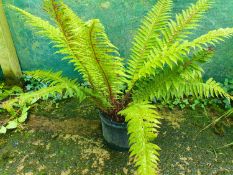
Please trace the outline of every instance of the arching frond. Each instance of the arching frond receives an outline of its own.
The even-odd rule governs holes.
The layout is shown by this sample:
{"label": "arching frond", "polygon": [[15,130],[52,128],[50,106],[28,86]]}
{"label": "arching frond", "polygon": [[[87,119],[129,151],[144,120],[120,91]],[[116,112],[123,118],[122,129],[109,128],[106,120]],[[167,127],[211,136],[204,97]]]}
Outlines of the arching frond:
{"label": "arching frond", "polygon": [[77,96],[79,99],[81,96],[81,101],[86,97],[93,99],[97,106],[101,108],[106,108],[111,107],[106,98],[106,97],[100,95],[99,92],[96,92],[89,88],[80,85],[75,81],[77,80],[72,80],[68,78],[62,76],[62,72],[55,72],[47,71],[38,70],[34,71],[30,71],[26,72],[26,74],[40,80],[42,82],[47,83],[50,87],[52,86],[63,85],[63,86],[66,90],[66,96]]}
{"label": "arching frond", "polygon": [[13,110],[14,112],[14,107],[28,105],[30,105],[34,103],[40,99],[46,99],[49,97],[55,96],[58,94],[62,94],[64,89],[64,84],[60,85],[48,87],[43,88],[37,91],[25,93],[23,93],[19,96],[13,99],[11,99],[3,103],[3,108],[12,113]]}
{"label": "arching frond", "polygon": [[[123,84],[124,78],[123,80],[124,74],[122,59],[119,56],[118,50],[109,40],[102,25],[99,20],[92,20],[86,23],[81,23],[78,17],[74,18],[74,14],[71,9],[70,9],[60,1],[57,2],[53,0],[46,0],[46,9],[51,10],[50,14],[56,23],[59,29],[52,27],[58,31],[61,38],[58,43],[55,40],[55,47],[59,48],[59,51],[56,53],[61,53],[65,55],[64,59],[68,59],[73,62],[76,67],[81,73],[86,81],[90,83],[91,87],[102,95],[108,97],[110,102],[113,103],[119,94]],[[13,9],[21,13],[27,20],[30,25],[34,27],[41,32],[48,31],[45,35],[46,37],[48,32],[50,35],[54,34],[49,32],[47,27],[51,27],[51,25],[46,22],[46,26],[39,24],[45,21],[22,10],[12,6],[12,10]],[[73,24],[77,21],[76,25]],[[52,39],[51,37],[48,38]]]}
{"label": "arching frond", "polygon": [[[124,80],[124,76],[125,78],[123,63],[117,48],[111,43],[107,36],[104,27],[97,18],[94,20],[90,21],[89,46],[91,49],[93,56],[93,63],[96,63],[97,68],[98,66],[99,71],[93,72],[94,76],[98,74],[98,72],[100,73],[100,77],[98,78],[102,78],[103,85],[99,85],[105,87],[106,86],[105,92],[108,92],[108,94],[113,101],[117,94],[118,94],[122,93],[119,91],[123,88],[122,87]],[[101,87],[98,88],[101,89]]]}
{"label": "arching frond", "polygon": [[202,48],[204,46],[210,45],[214,46],[214,45],[224,41],[224,39],[227,39],[233,36],[233,28],[220,28],[220,29],[209,31],[208,33],[201,36],[197,38],[192,41],[191,41],[189,45],[194,48]]}
{"label": "arching frond", "polygon": [[[136,81],[141,77],[140,74],[144,74],[143,76],[154,73],[154,67],[158,67],[163,68],[164,65],[167,64],[172,67],[175,62],[175,65],[180,58],[179,52],[178,54],[176,50],[174,53],[167,53],[174,57],[167,58],[163,58],[164,53],[165,54],[172,44],[174,44],[172,48],[179,46],[181,40],[182,41],[186,38],[191,34],[190,30],[197,28],[199,22],[205,13],[211,6],[213,0],[200,0],[194,5],[192,5],[186,10],[176,16],[176,21],[171,20],[171,21],[164,29],[160,28],[160,32],[154,33],[158,36],[153,40],[153,44],[149,45],[148,52],[144,52],[143,50],[138,50],[138,52],[134,51],[132,55],[134,56],[129,62],[129,74],[133,74],[129,78],[133,80],[129,82],[129,89],[131,89]],[[165,15],[168,9],[171,2],[165,1],[167,2],[162,2],[158,1],[158,7],[162,8]],[[151,65],[150,60],[155,60],[156,62],[152,69],[150,69],[146,72],[141,69],[146,62],[150,62],[147,64]],[[145,39],[147,39],[147,35],[141,35],[141,36],[135,46],[137,48],[143,48]],[[138,31],[144,34],[147,32],[147,28],[143,28]],[[155,20],[151,16],[147,16],[146,20],[150,19],[151,21]],[[142,53],[146,53],[144,58],[142,57]],[[157,33],[162,32],[162,36]],[[146,41],[146,44],[151,43],[148,41]],[[152,21],[150,24],[153,25]],[[148,36],[152,37],[153,35]],[[151,66],[145,65],[149,67]],[[136,37],[137,39],[137,34]]]}
{"label": "arching frond", "polygon": [[170,69],[169,67],[165,68],[157,73],[157,74],[148,78],[140,80],[135,86],[135,87],[133,91],[133,96],[134,100],[140,99],[141,97],[145,100],[151,99],[152,101],[155,97],[158,98],[168,99],[170,98],[183,96],[182,92],[181,95],[176,92],[172,93],[171,89],[179,89],[180,84],[184,84],[190,82],[199,82],[202,80],[202,76],[203,70],[201,66],[202,63],[204,63],[210,59],[213,55],[213,50],[209,49],[205,49],[199,51],[191,56],[183,59],[184,60],[183,64],[180,64],[173,68],[175,69]]}
{"label": "arching frond", "polygon": [[172,19],[168,26],[163,32],[164,42],[165,40],[166,45],[170,45],[175,42],[180,41],[187,38],[190,34],[192,34],[191,30],[196,29],[199,25],[199,23],[203,16],[211,6],[213,2],[213,0],[198,0],[196,4],[191,4],[188,9],[184,10],[179,14],[176,15],[176,18],[174,22]]}
{"label": "arching frond", "polygon": [[184,87],[180,86],[180,90],[179,91],[183,92],[186,96],[191,95],[202,98],[217,97],[224,97],[228,98],[233,99],[233,97],[232,97],[222,88],[220,84],[211,78],[204,83],[200,82],[198,83],[193,82],[184,84]]}
{"label": "arching frond", "polygon": [[134,101],[142,100],[140,99],[147,100],[152,100],[156,97],[157,98],[166,98],[170,97],[170,92],[169,90],[173,87],[177,88],[181,82],[185,82],[184,78],[191,79],[192,79],[193,75],[191,74],[183,74],[186,76],[184,77],[180,77],[181,73],[186,73],[187,68],[184,70],[180,69],[176,69],[172,70],[168,68],[167,68],[163,71],[162,71],[155,75],[145,79],[141,79],[141,80],[137,82],[133,90],[133,97]]}
{"label": "arching frond", "polygon": [[233,98],[228,94],[226,93],[224,89],[220,86],[221,85],[212,79],[210,79],[205,83],[204,83],[200,80],[198,80],[188,81],[179,77],[175,74],[174,75],[170,74],[171,76],[170,78],[162,77],[161,75],[161,79],[157,80],[153,79],[151,81],[145,82],[138,89],[134,91],[133,95],[133,99],[136,101],[144,99],[145,100],[156,98],[161,99],[166,99],[175,98],[173,97],[181,98],[185,95],[186,96],[190,96],[190,95],[202,98],[207,98],[217,96],[215,97],[220,97]]}
{"label": "arching frond", "polygon": [[[73,32],[77,31],[78,29],[84,25],[85,25],[85,22],[78,17],[71,8],[68,7],[63,1],[43,0],[43,4],[44,8],[43,9],[50,15],[51,19],[52,20],[58,25],[61,31],[65,30],[64,34],[65,33],[70,34],[73,34],[69,36],[75,36]],[[60,14],[59,14],[56,12],[54,12],[58,10],[60,10]],[[59,22],[58,21],[59,19],[63,19]],[[71,27],[68,27],[72,25],[72,29]],[[57,10],[53,10],[56,9],[57,7]],[[58,14],[59,16],[59,17],[57,16]],[[76,30],[73,29],[77,28],[76,29]]]}
{"label": "arching frond", "polygon": [[[48,0],[51,2],[55,19],[60,29],[72,47],[73,51],[79,60],[83,63],[85,63],[85,67],[87,70],[91,78],[93,88],[101,94],[101,95],[108,96],[112,104],[119,93],[122,87],[124,74],[122,60],[119,56],[117,48],[111,43],[106,34],[103,26],[99,20],[93,20],[89,21],[82,26],[78,32],[76,25],[80,23],[80,20],[75,18],[76,15],[63,3],[57,3],[53,0]],[[63,52],[63,49],[58,52]],[[73,62],[73,60],[70,61]]]}
{"label": "arching frond", "polygon": [[24,73],[27,75],[33,77],[33,78],[38,79],[42,82],[49,84],[49,86],[54,86],[59,84],[63,84],[69,86],[69,85],[72,86],[77,85],[79,84],[75,81],[77,80],[72,80],[68,78],[62,76],[62,71],[57,72],[41,70],[37,70],[33,71],[28,71]]}
{"label": "arching frond", "polygon": [[[91,84],[92,84],[92,81],[90,76],[84,65],[77,57],[72,49],[70,41],[65,36],[60,29],[50,24],[49,22],[31,14],[19,8],[9,4],[9,8],[21,14],[25,20],[25,22],[35,30],[37,34],[46,37],[51,40],[51,43],[57,48],[61,50],[59,52],[65,55],[65,58],[67,58],[71,59],[73,64],[75,65],[78,70],[82,75],[84,79],[85,80]],[[78,30],[79,28],[75,29]]]}
{"label": "arching frond", "polygon": [[158,47],[157,42],[160,38],[161,32],[166,26],[168,24],[168,20],[170,17],[171,8],[172,4],[172,0],[159,0],[154,6],[148,13],[145,17],[140,28],[138,30],[134,39],[132,50],[131,59],[129,62],[128,73],[131,78],[139,68],[141,68],[143,64],[147,59],[150,52],[154,47]]}
{"label": "arching frond", "polygon": [[164,47],[162,51],[161,51],[154,49],[149,57],[147,62],[144,63],[143,67],[140,68],[137,75],[136,73],[132,81],[135,82],[141,78],[144,77],[148,77],[155,74],[155,69],[158,68],[163,69],[165,65],[168,65],[171,69],[180,62],[184,62],[183,57],[187,57],[190,53],[190,52],[194,52],[197,50],[201,50],[207,46],[216,44],[223,40],[224,38],[228,38],[232,36],[233,34],[233,28],[227,28],[223,29],[220,29],[212,31],[195,39],[192,41],[185,41],[182,43],[177,42],[172,45],[168,47]]}
{"label": "arching frond", "polygon": [[63,43],[64,38],[62,37],[62,33],[56,27],[52,25],[47,21],[43,20],[39,17],[33,15],[17,7],[12,5],[8,5],[9,8],[22,14],[25,19],[26,24],[30,25],[31,27],[37,31],[37,33],[43,36],[45,36],[50,39],[54,42],[59,43]]}
{"label": "arching frond", "polygon": [[88,31],[88,28],[85,22],[80,19],[70,8],[61,1],[49,0],[44,0],[44,7],[45,11],[49,14],[51,18],[55,23],[60,32],[63,37],[64,38],[63,43],[54,43],[54,47],[58,48],[58,51],[55,53],[59,53],[64,55],[63,59],[65,60],[69,60],[69,62],[74,64],[75,66],[75,70],[78,70],[82,75],[85,81],[88,82],[95,90],[95,84],[91,75],[89,71],[86,66],[85,61],[81,59],[76,51],[77,50],[76,46],[78,46],[73,42],[78,42],[82,43],[83,37],[83,35],[82,37],[84,31]]}
{"label": "arching frond", "polygon": [[149,104],[146,102],[139,102],[130,104],[127,108],[119,112],[119,114],[125,116],[126,121],[128,126],[128,134],[130,135],[129,139],[130,149],[130,156],[135,158],[135,162],[137,169],[137,173],[141,175],[147,175],[151,174],[156,175],[157,173],[158,165],[159,157],[158,159],[159,154],[158,152],[160,149],[156,144],[152,143],[157,136],[159,126],[160,122],[159,123],[160,116],[156,111],[154,106]]}
{"label": "arching frond", "polygon": [[29,106],[34,103],[41,99],[43,100],[47,100],[49,98],[54,98],[58,96],[58,95],[66,97],[68,96],[70,97],[74,97],[78,98],[81,103],[89,94],[89,92],[88,88],[82,87],[74,80],[71,80],[67,78],[65,78],[61,76],[61,72],[57,72],[55,73],[48,71],[38,71],[40,70],[36,71],[27,72],[27,75],[33,76],[33,77],[38,79],[42,82],[48,83],[48,87],[45,87],[38,90],[24,93],[22,93],[18,96],[12,99],[8,100],[3,103],[3,108],[12,113],[14,112],[14,107],[25,106]]}

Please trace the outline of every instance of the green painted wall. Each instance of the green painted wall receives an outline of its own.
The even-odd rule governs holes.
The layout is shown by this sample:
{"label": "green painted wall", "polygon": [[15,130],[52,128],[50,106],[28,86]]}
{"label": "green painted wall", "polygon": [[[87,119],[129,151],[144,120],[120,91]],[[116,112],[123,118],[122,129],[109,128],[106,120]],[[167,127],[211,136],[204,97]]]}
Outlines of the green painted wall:
{"label": "green painted wall", "polygon": [[[129,55],[129,50],[131,46],[130,42],[142,18],[157,0],[75,0],[65,0],[83,19],[87,20],[93,18],[100,18],[106,28],[106,30],[114,44],[119,47],[122,56],[127,58]],[[19,16],[8,10],[6,11],[14,41],[20,61],[23,70],[42,69],[64,70],[64,74],[73,77],[77,76],[79,74],[72,72],[73,66],[59,61],[61,56],[52,54],[54,50],[51,47],[46,39],[34,35],[22,21]],[[213,77],[217,80],[222,80],[225,78],[233,78],[233,39],[229,39],[217,49],[216,57],[209,63],[204,66],[206,72],[205,77]],[[203,21],[202,25],[195,35],[197,36],[206,32],[209,30],[222,27],[233,26],[233,0],[214,0],[217,2],[212,9],[208,12],[207,16]],[[41,9],[42,0],[6,0],[4,1],[13,4],[42,17],[47,18],[46,14]],[[195,2],[195,0],[174,0],[174,12],[179,12],[189,4]]]}

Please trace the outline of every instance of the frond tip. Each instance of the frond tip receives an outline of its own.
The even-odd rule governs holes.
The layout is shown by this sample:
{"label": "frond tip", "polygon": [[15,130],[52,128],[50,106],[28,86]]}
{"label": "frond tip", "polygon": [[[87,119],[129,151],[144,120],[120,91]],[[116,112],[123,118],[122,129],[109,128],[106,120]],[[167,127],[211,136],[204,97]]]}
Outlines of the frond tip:
{"label": "frond tip", "polygon": [[119,112],[119,114],[125,116],[126,121],[128,126],[128,134],[130,135],[129,139],[129,143],[131,147],[130,150],[130,156],[133,156],[137,167],[137,173],[141,175],[147,175],[151,174],[156,175],[157,173],[158,165],[159,157],[158,159],[159,153],[157,152],[161,149],[157,145],[151,142],[157,137],[158,130],[160,122],[158,121],[160,117],[156,111],[155,112],[155,107],[147,102],[139,102],[130,104],[127,108]]}
{"label": "frond tip", "polygon": [[175,21],[171,20],[167,28],[163,31],[164,39],[166,44],[169,45],[175,42],[181,41],[185,39],[191,34],[192,34],[192,30],[194,30],[198,28],[200,22],[204,15],[211,7],[213,3],[213,0],[199,0],[195,3],[197,4],[191,4],[187,9],[176,15],[176,19]]}
{"label": "frond tip", "polygon": [[133,46],[131,50],[131,59],[129,62],[129,66],[128,71],[129,77],[133,77],[135,73],[137,73],[138,69],[143,66],[144,62],[148,60],[148,56],[153,48],[157,48],[158,46],[157,41],[159,40],[160,36],[160,30],[164,29],[168,23],[170,17],[172,4],[172,0],[159,0],[148,13],[145,17],[140,28],[138,30],[136,35],[134,39]]}

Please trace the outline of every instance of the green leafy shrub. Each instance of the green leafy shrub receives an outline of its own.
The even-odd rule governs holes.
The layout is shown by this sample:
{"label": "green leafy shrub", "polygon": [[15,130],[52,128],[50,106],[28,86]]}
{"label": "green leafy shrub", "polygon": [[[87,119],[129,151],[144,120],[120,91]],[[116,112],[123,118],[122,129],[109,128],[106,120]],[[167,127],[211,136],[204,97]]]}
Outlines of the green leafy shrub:
{"label": "green leafy shrub", "polygon": [[[118,50],[110,41],[100,20],[94,19],[87,21],[82,20],[66,5],[62,1],[50,0],[44,0],[44,9],[50,16],[53,22],[51,23],[14,6],[10,6],[11,9],[16,11],[22,15],[28,25],[32,27],[40,35],[46,37],[51,40],[54,47],[57,48],[57,53],[64,55],[63,60],[67,60],[75,66],[75,70],[79,72],[87,85],[84,86],[76,81],[63,77],[60,72],[56,73],[45,71],[39,71],[27,72],[27,75],[40,80],[49,86],[35,91],[22,94],[14,99],[8,101],[3,104],[4,108],[11,112],[20,105],[23,117],[30,105],[41,99],[45,99],[59,95],[67,97],[71,96],[77,98],[81,101],[88,97],[103,113],[105,113],[116,122],[127,122],[130,146],[130,154],[134,159],[138,174],[146,175],[151,174],[157,174],[157,169],[159,158],[159,147],[152,142],[157,137],[160,117],[151,101],[155,98],[168,100],[174,98],[181,98],[184,96],[192,96],[202,98],[208,98],[214,96],[232,98],[217,82],[212,79],[203,82],[202,77],[203,70],[200,65],[208,61],[211,58],[212,50],[208,48],[217,44],[225,39],[233,36],[233,28],[218,29],[209,32],[193,40],[188,39],[194,29],[199,28],[199,22],[203,16],[212,4],[212,0],[198,0],[196,4],[192,5],[187,9],[176,15],[176,19],[171,21],[171,16],[172,0],[159,0],[147,14],[138,30],[134,39],[130,58],[126,60],[120,57]],[[13,121],[18,120],[17,115]]]}
{"label": "green leafy shrub", "polygon": [[26,75],[24,75],[23,78],[23,80],[26,91],[34,91],[38,90],[42,88],[44,88],[48,86],[48,84],[44,83],[39,79],[35,79],[34,77]]}

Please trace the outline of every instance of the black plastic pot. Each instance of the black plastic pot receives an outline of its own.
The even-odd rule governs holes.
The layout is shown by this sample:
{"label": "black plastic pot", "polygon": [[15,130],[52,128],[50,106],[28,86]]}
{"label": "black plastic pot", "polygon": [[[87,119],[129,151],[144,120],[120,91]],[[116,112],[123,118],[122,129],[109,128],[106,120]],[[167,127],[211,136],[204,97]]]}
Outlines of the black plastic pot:
{"label": "black plastic pot", "polygon": [[112,148],[116,150],[124,151],[129,150],[129,144],[128,142],[129,138],[127,132],[127,124],[125,123],[118,123],[113,121],[108,117],[102,113],[100,111],[100,115],[102,126],[102,130],[103,136],[107,144]]}

